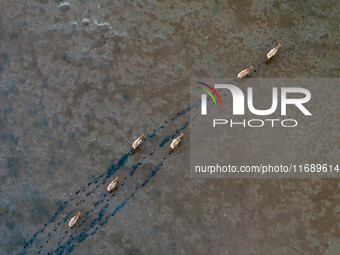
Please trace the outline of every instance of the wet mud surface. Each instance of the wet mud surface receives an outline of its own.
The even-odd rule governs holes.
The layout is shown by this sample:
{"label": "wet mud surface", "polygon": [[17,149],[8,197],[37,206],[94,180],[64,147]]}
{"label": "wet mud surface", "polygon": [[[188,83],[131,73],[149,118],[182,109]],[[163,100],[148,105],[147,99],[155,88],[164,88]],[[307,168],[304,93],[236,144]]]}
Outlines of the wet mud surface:
{"label": "wet mud surface", "polygon": [[[0,1],[0,230],[0,254],[268,254],[339,254],[340,247],[339,204],[340,183],[337,179],[312,180],[190,179],[188,128],[191,123],[189,97],[190,77],[233,77],[241,70],[255,63],[263,63],[268,50],[280,42],[283,46],[273,60],[251,73],[251,77],[340,77],[339,1],[333,1],[117,1]],[[171,154],[169,148],[170,140],[182,132],[186,133],[182,142]],[[143,144],[134,154],[131,150],[131,144],[143,131],[146,135]],[[78,209],[84,216],[72,230],[66,225]],[[106,188],[116,175],[120,176],[120,184],[115,192],[107,193]]]}

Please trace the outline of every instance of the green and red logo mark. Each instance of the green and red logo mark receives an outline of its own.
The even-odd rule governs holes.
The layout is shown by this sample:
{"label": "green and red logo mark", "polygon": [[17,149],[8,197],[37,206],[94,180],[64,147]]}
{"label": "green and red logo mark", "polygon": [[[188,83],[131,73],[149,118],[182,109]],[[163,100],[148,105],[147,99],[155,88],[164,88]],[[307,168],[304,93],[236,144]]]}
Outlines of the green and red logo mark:
{"label": "green and red logo mark", "polygon": [[[208,84],[200,82],[197,82],[197,83],[202,85],[210,89],[217,97],[222,107],[222,102],[220,97],[218,93],[213,87]],[[214,97],[210,91],[206,89],[199,87],[196,88],[200,89],[205,92],[211,97],[214,102],[215,105],[217,105],[216,101]]]}

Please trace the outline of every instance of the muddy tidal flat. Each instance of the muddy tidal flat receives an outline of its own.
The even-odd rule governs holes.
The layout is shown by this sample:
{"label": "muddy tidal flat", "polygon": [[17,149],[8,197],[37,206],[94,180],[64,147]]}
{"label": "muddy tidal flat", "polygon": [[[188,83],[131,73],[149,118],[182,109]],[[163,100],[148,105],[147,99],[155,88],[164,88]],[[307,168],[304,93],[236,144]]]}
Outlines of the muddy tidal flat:
{"label": "muddy tidal flat", "polygon": [[[263,62],[268,51],[281,42],[282,46],[275,58],[248,78],[338,78],[340,74],[340,2],[336,0],[281,1],[263,0],[196,1],[150,0],[141,1],[75,0],[0,0],[0,254],[160,254],[305,255],[340,255],[340,179],[191,179],[189,169],[190,79],[194,77],[236,77],[237,73],[255,63]],[[186,133],[179,146],[171,153],[169,147],[171,140],[182,132]],[[107,186],[118,175],[120,184],[114,192],[107,193]],[[83,212],[79,221],[71,230],[67,223],[79,211]],[[130,145],[145,132],[143,144],[133,152]]]}

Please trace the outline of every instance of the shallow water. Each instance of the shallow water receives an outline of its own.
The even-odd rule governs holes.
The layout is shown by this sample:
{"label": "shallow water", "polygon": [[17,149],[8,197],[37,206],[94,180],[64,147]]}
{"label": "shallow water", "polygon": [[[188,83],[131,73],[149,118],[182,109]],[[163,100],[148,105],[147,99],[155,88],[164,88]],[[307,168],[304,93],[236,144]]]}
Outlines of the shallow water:
{"label": "shallow water", "polygon": [[[262,63],[268,50],[279,42],[283,45],[276,57],[267,65],[253,73],[253,77],[340,77],[339,1],[187,1],[183,3],[175,1],[148,1],[128,3],[124,1],[69,1],[69,6],[60,6],[64,1],[13,1],[0,2],[0,173],[0,234],[0,254],[110,254],[295,254],[337,254],[340,249],[339,202],[340,181],[336,180],[238,180],[218,179],[200,180],[190,178],[188,128],[190,124],[189,85],[191,77],[233,77],[241,70],[255,63]],[[187,134],[178,148],[171,154],[168,148],[170,139],[182,131]],[[71,230],[66,223],[80,209],[84,216],[78,226]],[[131,144],[142,132],[147,135],[143,145],[133,154],[130,149]],[[106,192],[107,185],[117,175],[121,178],[120,186],[112,195]]]}

